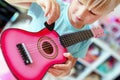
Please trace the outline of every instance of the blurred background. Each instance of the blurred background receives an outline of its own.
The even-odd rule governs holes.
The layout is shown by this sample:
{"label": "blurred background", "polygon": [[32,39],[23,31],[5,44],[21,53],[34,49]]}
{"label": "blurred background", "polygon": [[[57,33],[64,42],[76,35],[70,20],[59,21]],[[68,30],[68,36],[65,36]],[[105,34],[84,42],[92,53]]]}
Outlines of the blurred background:
{"label": "blurred background", "polygon": [[[93,24],[90,25],[94,26],[98,26],[98,25],[103,27],[105,32],[105,36],[101,38],[97,39],[93,38],[92,40],[92,44],[90,45],[89,49],[85,58],[79,58],[76,64],[72,70],[70,75],[59,80],[120,80],[120,69],[119,71],[120,65],[120,12],[120,6],[118,6],[114,11],[105,17],[97,21]],[[22,26],[28,27],[31,20],[31,17],[30,17],[26,15],[27,11],[28,10],[19,7],[13,6],[7,3],[3,0],[0,0],[0,32],[1,32],[8,28],[17,26],[18,28]],[[16,80],[12,74],[7,66],[1,51],[0,49],[0,80]],[[68,2],[68,3],[72,0],[63,0],[64,2]]]}

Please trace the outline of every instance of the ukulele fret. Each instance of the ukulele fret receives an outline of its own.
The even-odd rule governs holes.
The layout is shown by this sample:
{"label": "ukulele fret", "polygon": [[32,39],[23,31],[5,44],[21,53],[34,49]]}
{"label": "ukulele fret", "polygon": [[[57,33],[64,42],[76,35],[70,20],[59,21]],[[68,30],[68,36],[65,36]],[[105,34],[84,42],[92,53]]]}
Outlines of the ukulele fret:
{"label": "ukulele fret", "polygon": [[93,36],[91,35],[89,35],[90,30],[89,32],[88,30],[84,32],[86,33],[83,35],[85,35],[85,39],[89,39],[91,37],[89,36]]}
{"label": "ukulele fret", "polygon": [[16,45],[20,53],[23,60],[24,60],[24,64],[27,65],[32,63],[33,62],[26,47],[24,43],[20,43]]}
{"label": "ukulele fret", "polygon": [[[79,32],[79,34],[78,34],[78,38],[80,38],[81,41],[85,40],[86,39],[86,36],[85,36],[85,31],[82,32]],[[84,33],[83,33],[84,32]]]}
{"label": "ukulele fret", "polygon": [[91,30],[89,30],[88,33],[89,36],[94,36]]}

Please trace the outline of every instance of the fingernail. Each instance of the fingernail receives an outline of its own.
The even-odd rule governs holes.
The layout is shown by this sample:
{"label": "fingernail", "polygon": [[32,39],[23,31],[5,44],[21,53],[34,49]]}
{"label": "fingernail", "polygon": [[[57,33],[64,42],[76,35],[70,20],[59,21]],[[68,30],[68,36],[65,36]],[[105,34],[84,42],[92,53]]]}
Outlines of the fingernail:
{"label": "fingernail", "polygon": [[48,19],[47,23],[50,25],[51,23]]}
{"label": "fingernail", "polygon": [[69,54],[67,53],[62,54],[65,56],[66,56]]}
{"label": "fingernail", "polygon": [[45,11],[44,16],[47,17],[47,13]]}
{"label": "fingernail", "polygon": [[53,67],[56,67],[56,65],[53,65]]}

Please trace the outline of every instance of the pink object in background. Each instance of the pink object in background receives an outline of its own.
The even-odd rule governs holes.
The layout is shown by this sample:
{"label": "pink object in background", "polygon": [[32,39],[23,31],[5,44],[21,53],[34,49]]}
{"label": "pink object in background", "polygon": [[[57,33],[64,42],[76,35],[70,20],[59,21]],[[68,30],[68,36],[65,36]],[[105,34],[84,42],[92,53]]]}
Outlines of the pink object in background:
{"label": "pink object in background", "polygon": [[6,73],[0,76],[0,80],[16,80],[16,78],[9,72],[7,73]]}
{"label": "pink object in background", "polygon": [[1,47],[0,49],[0,80],[17,80],[15,78],[10,71],[5,61],[1,51]]}
{"label": "pink object in background", "polygon": [[69,4],[72,0],[64,0],[62,1],[69,2]]}

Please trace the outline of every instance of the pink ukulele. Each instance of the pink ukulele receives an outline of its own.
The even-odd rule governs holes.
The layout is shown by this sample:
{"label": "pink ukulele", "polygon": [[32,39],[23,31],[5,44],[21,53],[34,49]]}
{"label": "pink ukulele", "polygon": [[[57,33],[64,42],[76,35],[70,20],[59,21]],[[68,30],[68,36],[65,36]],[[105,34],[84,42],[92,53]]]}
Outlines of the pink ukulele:
{"label": "pink ukulele", "polygon": [[63,63],[67,60],[66,59],[63,55],[63,53],[67,52],[66,48],[64,47],[67,47],[73,44],[77,43],[81,41],[86,40],[94,36],[95,37],[99,37],[103,35],[103,30],[101,27],[95,28],[91,29],[93,30],[88,30],[72,33],[60,36],[58,34],[53,28],[54,24],[50,25],[49,26],[46,22],[45,25],[48,28],[45,28],[40,31],[35,33],[26,31],[19,29],[12,28],[4,31],[1,36],[1,46],[3,54],[8,65],[8,66],[14,75],[18,80],[42,80],[42,79],[46,73],[49,68],[50,67],[55,64]]}

